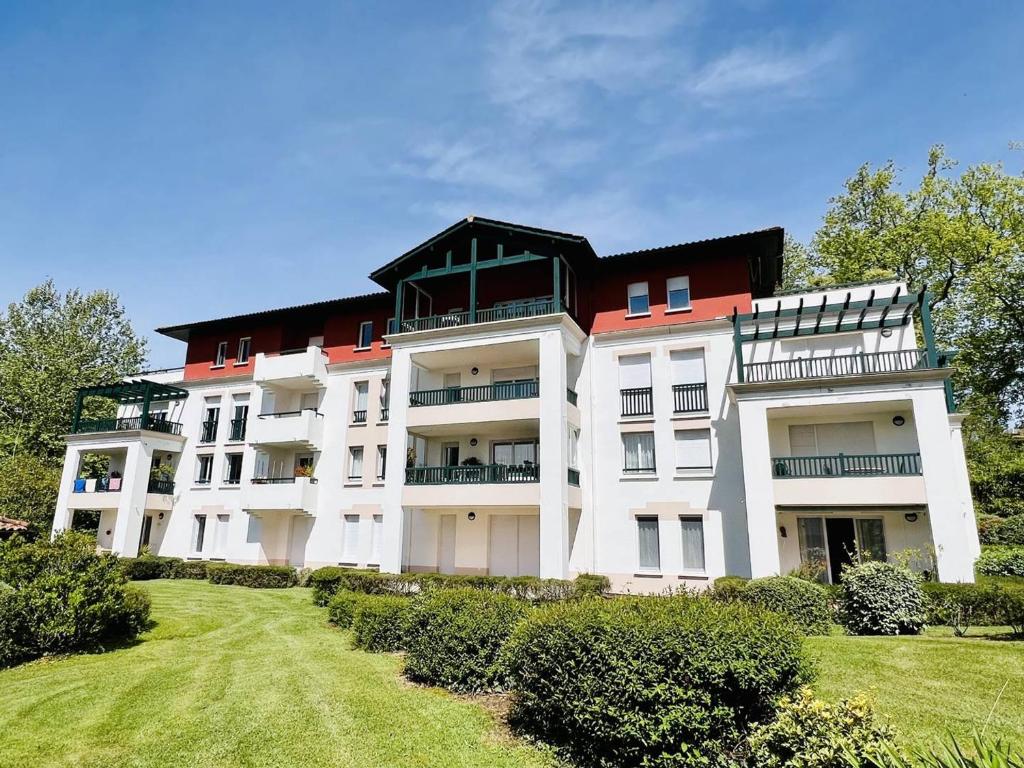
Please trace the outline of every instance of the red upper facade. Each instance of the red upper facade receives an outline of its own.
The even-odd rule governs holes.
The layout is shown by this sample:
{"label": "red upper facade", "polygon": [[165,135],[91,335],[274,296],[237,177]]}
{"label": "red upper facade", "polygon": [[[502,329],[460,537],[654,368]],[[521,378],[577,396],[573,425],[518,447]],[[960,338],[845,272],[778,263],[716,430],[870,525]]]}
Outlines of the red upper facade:
{"label": "red upper facade", "polygon": [[[771,295],[780,276],[783,232],[780,228],[599,258],[582,236],[470,217],[458,223],[371,274],[385,292],[158,329],[163,334],[188,342],[184,376],[186,381],[251,375],[257,353],[271,354],[319,343],[332,363],[388,358],[390,352],[382,339],[398,311],[402,332],[567,311],[585,332],[594,334],[708,320],[750,310],[752,298]],[[360,330],[373,338],[368,346],[360,344]],[[238,359],[248,346],[248,359]],[[372,322],[372,333],[363,324]]]}

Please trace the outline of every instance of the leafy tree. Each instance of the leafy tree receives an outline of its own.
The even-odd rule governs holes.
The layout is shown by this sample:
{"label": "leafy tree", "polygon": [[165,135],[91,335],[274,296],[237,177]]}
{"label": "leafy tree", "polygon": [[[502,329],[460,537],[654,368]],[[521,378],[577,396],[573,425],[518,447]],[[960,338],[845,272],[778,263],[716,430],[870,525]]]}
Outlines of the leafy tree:
{"label": "leafy tree", "polygon": [[61,470],[51,464],[25,452],[0,458],[0,515],[30,522],[32,533],[41,534],[48,531],[52,522],[56,505]]}
{"label": "leafy tree", "polygon": [[146,360],[146,342],[135,333],[115,295],[107,291],[84,293],[73,289],[61,295],[52,279],[28,291],[21,302],[10,304],[5,315],[0,313],[0,455],[27,452],[49,462],[57,462],[65,451],[61,436],[70,429],[76,391],[79,387],[114,381],[140,369]]}

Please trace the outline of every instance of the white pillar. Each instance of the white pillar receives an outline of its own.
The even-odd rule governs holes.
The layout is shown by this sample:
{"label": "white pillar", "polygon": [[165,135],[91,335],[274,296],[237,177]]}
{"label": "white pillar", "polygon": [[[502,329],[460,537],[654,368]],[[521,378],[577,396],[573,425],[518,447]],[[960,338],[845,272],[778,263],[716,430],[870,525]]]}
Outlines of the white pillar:
{"label": "white pillar", "polygon": [[540,483],[540,577],[545,578],[566,578],[568,574],[568,517],[566,389],[567,385],[566,354],[560,329],[542,333],[539,340],[540,416],[539,443]]}
{"label": "white pillar", "polygon": [[140,439],[130,442],[127,447],[122,485],[112,541],[112,552],[123,557],[137,557],[146,501],[152,458],[153,448]]}
{"label": "white pillar", "polygon": [[775,509],[773,480],[771,470],[771,455],[767,424],[767,407],[758,401],[740,401],[738,405],[740,430],[748,543],[750,555],[750,577],[756,578],[780,574],[781,565],[777,535],[777,518]]}
{"label": "white pillar", "polygon": [[70,528],[73,520],[73,513],[68,507],[73,489],[73,484],[78,475],[81,459],[81,451],[73,445],[67,445],[61,477],[56,508],[52,528],[52,534],[54,535]]}
{"label": "white pillar", "polygon": [[404,513],[402,499],[405,481],[407,442],[407,415],[411,369],[411,356],[407,349],[396,348],[392,349],[386,476],[383,501],[383,537],[380,568],[381,572],[400,573],[402,569]]}
{"label": "white pillar", "polygon": [[970,582],[974,580],[973,566],[975,557],[973,544],[965,541],[967,522],[973,522],[973,506],[968,516],[962,500],[960,469],[957,464],[963,462],[962,454],[954,449],[943,390],[939,388],[916,391],[912,400],[928,508],[928,513],[935,553],[939,580],[945,582]]}
{"label": "white pillar", "polygon": [[964,527],[965,542],[973,562],[980,555],[981,550],[976,517],[967,466],[962,432],[963,416],[959,414],[949,414],[951,447],[957,477],[958,495]]}

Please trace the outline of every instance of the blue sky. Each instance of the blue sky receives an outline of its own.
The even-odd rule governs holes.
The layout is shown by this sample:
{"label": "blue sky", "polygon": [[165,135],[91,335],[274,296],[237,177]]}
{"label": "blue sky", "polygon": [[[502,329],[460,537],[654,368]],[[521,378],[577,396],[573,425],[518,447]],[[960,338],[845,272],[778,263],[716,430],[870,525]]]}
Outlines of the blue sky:
{"label": "blue sky", "polygon": [[150,333],[157,326],[365,292],[368,272],[468,213],[586,234],[600,254],[780,225],[802,239],[813,233],[829,198],[861,163],[892,159],[916,177],[932,143],[942,142],[962,164],[1001,161],[1014,173],[1024,168],[1024,151],[1010,149],[1009,141],[1024,141],[1024,10],[1018,2],[702,3],[351,3],[15,3],[0,4],[0,300],[6,304],[49,276],[62,288],[110,288],[119,294],[137,328],[150,336],[153,367],[180,364],[184,346]]}

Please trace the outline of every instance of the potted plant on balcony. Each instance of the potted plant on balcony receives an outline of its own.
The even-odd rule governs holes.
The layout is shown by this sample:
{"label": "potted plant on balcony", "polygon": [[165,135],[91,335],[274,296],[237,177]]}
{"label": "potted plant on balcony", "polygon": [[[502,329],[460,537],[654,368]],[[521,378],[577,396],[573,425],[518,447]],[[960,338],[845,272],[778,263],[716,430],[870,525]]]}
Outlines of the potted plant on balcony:
{"label": "potted plant on balcony", "polygon": [[470,456],[461,461],[463,467],[473,468],[463,473],[463,478],[465,482],[480,482],[483,478],[483,470],[481,461],[476,456]]}
{"label": "potted plant on balcony", "polygon": [[294,472],[294,478],[311,478],[313,475],[313,466],[310,464],[303,464],[295,467]]}

